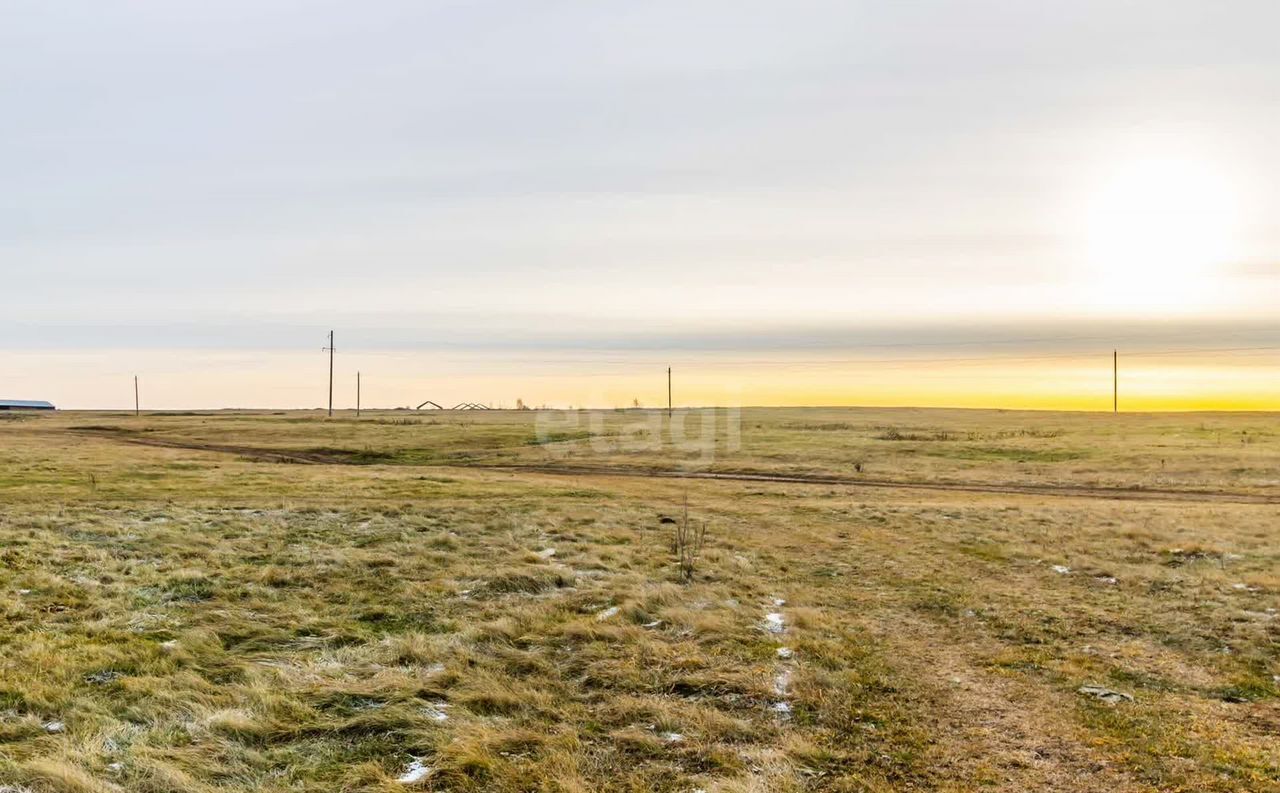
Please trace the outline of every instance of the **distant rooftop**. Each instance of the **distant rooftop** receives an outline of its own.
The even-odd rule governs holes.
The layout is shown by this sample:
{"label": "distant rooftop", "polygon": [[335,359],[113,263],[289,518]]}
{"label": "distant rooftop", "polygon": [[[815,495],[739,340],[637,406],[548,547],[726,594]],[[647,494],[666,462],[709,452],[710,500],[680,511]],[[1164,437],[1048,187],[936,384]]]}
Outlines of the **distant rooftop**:
{"label": "distant rooftop", "polygon": [[0,399],[0,410],[22,409],[45,410],[51,410],[56,409],[54,405],[48,401],[30,400],[14,400]]}

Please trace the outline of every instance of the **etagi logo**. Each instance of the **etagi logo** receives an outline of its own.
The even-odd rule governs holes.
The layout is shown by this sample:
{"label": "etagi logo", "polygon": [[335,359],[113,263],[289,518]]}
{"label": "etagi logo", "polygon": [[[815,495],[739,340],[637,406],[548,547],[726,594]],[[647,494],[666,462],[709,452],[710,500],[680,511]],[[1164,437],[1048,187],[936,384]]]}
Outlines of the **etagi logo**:
{"label": "etagi logo", "polygon": [[735,452],[741,449],[742,425],[741,409],[737,407],[677,408],[669,413],[666,409],[572,410],[540,410],[535,422],[536,441],[550,457],[564,460],[589,452],[592,457],[612,455],[664,455],[669,457],[668,463],[683,467],[704,467],[714,462],[719,455]]}

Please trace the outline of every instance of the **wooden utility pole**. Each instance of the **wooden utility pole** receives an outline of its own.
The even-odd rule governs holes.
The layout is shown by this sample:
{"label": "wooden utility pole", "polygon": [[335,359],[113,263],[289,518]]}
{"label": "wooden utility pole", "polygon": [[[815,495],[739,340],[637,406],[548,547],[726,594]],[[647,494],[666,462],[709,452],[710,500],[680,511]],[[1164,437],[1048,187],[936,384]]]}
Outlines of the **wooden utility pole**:
{"label": "wooden utility pole", "polygon": [[1118,350],[1113,350],[1113,413],[1118,413]]}
{"label": "wooden utility pole", "polygon": [[333,385],[334,363],[334,331],[329,331],[329,343],[327,347],[323,349],[329,353],[329,387],[328,410],[328,416],[332,418],[333,412]]}
{"label": "wooden utility pole", "polygon": [[135,395],[135,417],[140,416],[140,408],[139,387],[138,376],[134,375]]}
{"label": "wooden utility pole", "polygon": [[358,370],[357,375],[357,395],[356,416],[359,420],[361,409],[361,374]]}
{"label": "wooden utility pole", "polygon": [[667,370],[668,382],[668,413],[669,419],[672,415],[672,371],[669,366]]}

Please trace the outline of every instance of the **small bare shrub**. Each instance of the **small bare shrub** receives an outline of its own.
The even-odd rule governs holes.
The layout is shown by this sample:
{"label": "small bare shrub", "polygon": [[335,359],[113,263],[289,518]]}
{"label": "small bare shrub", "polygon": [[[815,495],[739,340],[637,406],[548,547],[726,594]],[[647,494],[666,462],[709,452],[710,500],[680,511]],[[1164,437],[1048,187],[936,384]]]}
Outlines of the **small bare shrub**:
{"label": "small bare shrub", "polygon": [[682,582],[689,583],[693,580],[696,570],[696,566],[704,544],[706,531],[706,523],[691,523],[689,517],[688,498],[686,493],[682,519],[676,526],[675,533],[674,551],[677,557]]}

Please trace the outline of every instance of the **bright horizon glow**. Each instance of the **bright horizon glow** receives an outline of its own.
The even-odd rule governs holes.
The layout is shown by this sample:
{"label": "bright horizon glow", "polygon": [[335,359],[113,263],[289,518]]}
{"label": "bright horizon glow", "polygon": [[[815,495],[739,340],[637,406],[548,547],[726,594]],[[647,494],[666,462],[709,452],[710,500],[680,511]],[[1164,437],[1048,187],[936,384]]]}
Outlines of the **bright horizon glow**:
{"label": "bright horizon glow", "polygon": [[[858,362],[807,355],[802,363],[729,354],[685,356],[673,360],[676,406],[892,406],[1111,411],[1111,354],[1101,350],[1092,355],[1074,354],[1045,360],[1025,359],[960,360],[948,365],[928,357],[914,364],[903,358]],[[355,369],[362,371],[362,404],[367,409],[410,407],[429,399],[448,406],[470,400],[510,408],[520,399],[531,406],[609,408],[630,407],[635,399],[648,408],[665,406],[665,368],[646,355],[615,357],[604,363],[582,354],[547,362],[522,362],[506,353],[469,354],[366,351],[336,358],[335,408],[355,408]],[[240,408],[279,409],[324,407],[327,391],[327,358],[274,351],[205,351],[198,366],[149,350],[129,350],[122,356],[141,364],[143,410]],[[1275,410],[1275,373],[1280,364],[1280,351],[1242,352],[1224,361],[1222,355],[1152,356],[1121,354],[1120,399],[1122,411]],[[67,351],[56,354],[57,373],[40,394],[0,394],[4,398],[49,397],[60,409],[132,409],[132,375],[93,353]],[[28,371],[49,368],[48,354],[0,354],[0,366],[20,376]],[[85,383],[110,384],[88,397],[80,396]]]}

